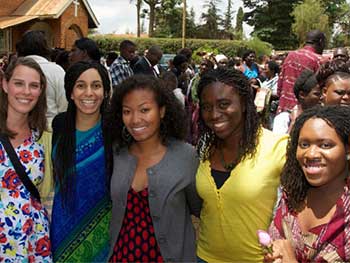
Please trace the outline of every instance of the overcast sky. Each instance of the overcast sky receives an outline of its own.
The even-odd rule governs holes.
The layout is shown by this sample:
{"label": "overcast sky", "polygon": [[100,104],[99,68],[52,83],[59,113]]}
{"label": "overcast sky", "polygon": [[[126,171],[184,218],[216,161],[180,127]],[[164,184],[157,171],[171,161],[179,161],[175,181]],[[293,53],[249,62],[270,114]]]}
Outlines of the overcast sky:
{"label": "overcast sky", "polygon": [[[122,34],[126,32],[136,32],[136,9],[135,4],[131,4],[129,0],[88,0],[88,1],[100,24],[98,31],[101,33],[115,33]],[[205,0],[187,0],[188,11],[193,6],[196,14],[197,20],[199,20],[199,17],[203,10],[203,5],[205,2]],[[234,10],[237,11],[242,4],[241,0],[233,0]],[[222,13],[226,10],[227,0],[221,0],[221,3],[219,7]],[[244,29],[246,35],[250,33],[251,29],[245,26]],[[146,26],[148,25],[146,22]]]}

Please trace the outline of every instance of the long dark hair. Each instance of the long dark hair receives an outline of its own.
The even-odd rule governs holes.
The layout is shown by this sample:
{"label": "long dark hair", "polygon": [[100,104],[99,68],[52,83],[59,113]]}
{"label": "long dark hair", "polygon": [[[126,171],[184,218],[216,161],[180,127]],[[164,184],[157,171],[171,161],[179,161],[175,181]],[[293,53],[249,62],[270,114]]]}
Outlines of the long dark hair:
{"label": "long dark hair", "polygon": [[[28,67],[35,70],[40,76],[41,93],[37,102],[35,106],[31,111],[28,116],[28,121],[30,129],[37,129],[39,133],[39,139],[43,132],[43,131],[47,129],[47,125],[46,112],[47,108],[46,95],[46,89],[47,83],[46,78],[43,72],[38,64],[33,59],[29,58],[20,57],[10,63],[6,70],[4,74],[4,81],[9,82],[12,77],[15,70],[20,65]],[[2,87],[2,83],[0,81],[0,132],[12,138],[17,135],[7,126],[8,108],[8,95],[4,91]],[[2,80],[2,76],[0,76],[0,80]]]}
{"label": "long dark hair", "polygon": [[[218,68],[207,73],[202,76],[198,85],[198,91],[199,103],[201,106],[202,100],[202,94],[205,88],[216,82],[220,82],[230,86],[237,91],[244,107],[245,107],[243,133],[239,145],[240,151],[239,149],[238,163],[246,158],[251,158],[255,155],[257,146],[259,141],[259,131],[260,126],[259,119],[254,102],[254,98],[253,91],[246,77],[239,71],[231,69],[226,69]],[[212,147],[216,146],[218,140],[215,134],[205,123],[201,113],[198,121],[199,133],[199,141],[197,147],[198,154],[202,160],[207,160],[211,154]]]}
{"label": "long dark hair", "polygon": [[173,138],[181,140],[185,139],[187,130],[186,123],[186,117],[185,112],[181,104],[170,89],[166,88],[162,80],[157,79],[153,76],[143,75],[141,74],[130,77],[117,86],[113,94],[112,99],[110,104],[110,108],[107,120],[105,123],[106,127],[109,131],[112,137],[111,139],[115,144],[117,150],[123,147],[131,145],[133,141],[132,137],[126,138],[123,134],[123,129],[125,130],[122,117],[122,103],[126,95],[135,90],[139,90],[146,89],[151,91],[155,94],[155,99],[159,107],[165,107],[165,114],[162,120],[160,130],[160,134],[163,145],[168,142],[169,138]]}
{"label": "long dark hair", "polygon": [[[75,133],[76,129],[76,106],[74,102],[71,98],[71,95],[76,82],[80,75],[87,70],[92,68],[97,70],[102,80],[104,92],[104,98],[100,108],[101,115],[102,127],[105,121],[105,114],[109,100],[111,87],[107,70],[101,65],[95,62],[91,63],[91,62],[82,61],[74,64],[67,70],[65,77],[65,85],[66,97],[68,101],[68,109],[64,116],[63,127],[63,131],[58,135],[56,145],[56,150],[53,161],[55,178],[55,182],[58,183],[61,189],[62,193],[67,194],[72,190],[74,182],[75,172],[75,159],[76,151],[75,147],[76,143]],[[103,129],[104,142],[107,165],[107,176],[111,170],[111,163],[109,153],[109,148],[108,137],[105,130]]]}
{"label": "long dark hair", "polygon": [[316,106],[304,111],[297,119],[292,129],[289,142],[287,148],[286,162],[283,169],[281,177],[281,184],[287,196],[289,210],[296,210],[300,208],[301,203],[305,200],[308,190],[311,186],[306,179],[302,169],[296,157],[297,150],[300,131],[307,120],[314,118],[319,118],[324,120],[329,126],[333,128],[346,146],[348,143],[348,139],[350,132],[350,109],[346,107],[334,106]]}

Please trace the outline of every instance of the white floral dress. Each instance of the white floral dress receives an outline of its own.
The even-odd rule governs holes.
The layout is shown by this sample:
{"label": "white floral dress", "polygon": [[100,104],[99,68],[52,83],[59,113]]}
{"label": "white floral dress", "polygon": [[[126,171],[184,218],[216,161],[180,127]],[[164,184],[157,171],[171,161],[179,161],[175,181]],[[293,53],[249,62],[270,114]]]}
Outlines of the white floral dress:
{"label": "white floral dress", "polygon": [[[49,236],[49,223],[47,213],[43,206],[36,200],[32,197],[19,178],[2,144],[0,142],[0,262],[39,262],[41,263],[52,262],[51,251],[51,246]],[[36,186],[42,182],[44,174],[44,153],[43,146],[35,141],[37,133],[33,131],[31,137],[27,139],[19,146],[15,150],[29,177]]]}

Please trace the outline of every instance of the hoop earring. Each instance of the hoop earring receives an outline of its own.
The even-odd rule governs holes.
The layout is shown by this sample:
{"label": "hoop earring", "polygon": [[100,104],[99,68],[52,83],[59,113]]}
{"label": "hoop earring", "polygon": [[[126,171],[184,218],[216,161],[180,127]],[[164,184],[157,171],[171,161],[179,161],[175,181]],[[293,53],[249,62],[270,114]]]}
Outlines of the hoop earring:
{"label": "hoop earring", "polygon": [[126,126],[123,126],[122,131],[122,139],[128,143],[131,141],[132,137],[131,135],[126,128]]}

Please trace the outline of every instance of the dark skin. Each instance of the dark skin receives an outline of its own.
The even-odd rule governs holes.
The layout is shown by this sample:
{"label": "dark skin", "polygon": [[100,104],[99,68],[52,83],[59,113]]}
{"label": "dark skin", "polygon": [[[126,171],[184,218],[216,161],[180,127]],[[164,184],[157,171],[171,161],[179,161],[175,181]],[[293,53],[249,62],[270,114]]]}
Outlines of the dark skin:
{"label": "dark skin", "polygon": [[216,135],[218,143],[216,147],[213,148],[210,157],[211,167],[216,170],[223,171],[227,171],[222,163],[222,152],[226,164],[236,161],[239,157],[239,143],[241,140],[243,131],[244,115],[245,110],[240,97],[234,88],[220,82],[216,82],[207,86],[203,91],[201,97],[201,113],[205,123]]}

